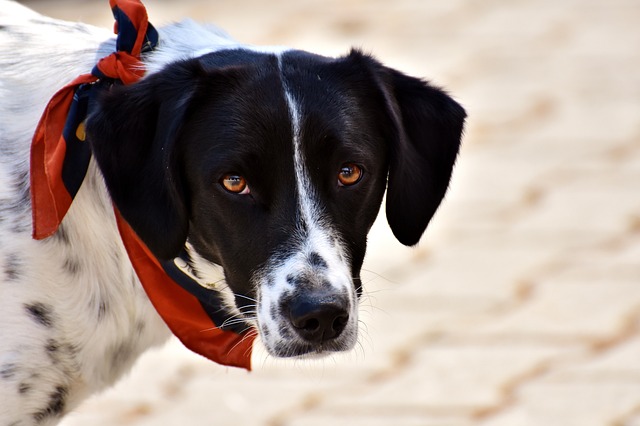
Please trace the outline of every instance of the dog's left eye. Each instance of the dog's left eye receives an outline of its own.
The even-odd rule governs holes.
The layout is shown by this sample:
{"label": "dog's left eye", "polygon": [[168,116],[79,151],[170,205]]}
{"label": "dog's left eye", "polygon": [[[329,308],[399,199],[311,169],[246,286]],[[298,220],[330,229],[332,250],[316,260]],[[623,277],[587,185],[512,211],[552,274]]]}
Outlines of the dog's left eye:
{"label": "dog's left eye", "polygon": [[338,174],[338,181],[340,186],[351,186],[357,184],[361,179],[363,174],[363,170],[357,165],[353,163],[345,163],[341,168]]}
{"label": "dog's left eye", "polygon": [[249,187],[245,178],[236,174],[230,173],[225,175],[221,178],[220,183],[226,191],[236,194],[245,195],[250,193]]}

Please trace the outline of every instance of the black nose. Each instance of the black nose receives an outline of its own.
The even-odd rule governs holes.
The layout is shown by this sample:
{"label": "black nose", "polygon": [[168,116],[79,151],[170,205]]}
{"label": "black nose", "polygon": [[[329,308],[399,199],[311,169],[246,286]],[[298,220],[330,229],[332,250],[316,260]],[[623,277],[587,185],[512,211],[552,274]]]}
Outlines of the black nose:
{"label": "black nose", "polygon": [[314,294],[306,294],[293,298],[290,302],[289,306],[290,320],[299,336],[310,343],[322,343],[337,337],[344,331],[349,319],[349,303],[346,298],[336,295]]}

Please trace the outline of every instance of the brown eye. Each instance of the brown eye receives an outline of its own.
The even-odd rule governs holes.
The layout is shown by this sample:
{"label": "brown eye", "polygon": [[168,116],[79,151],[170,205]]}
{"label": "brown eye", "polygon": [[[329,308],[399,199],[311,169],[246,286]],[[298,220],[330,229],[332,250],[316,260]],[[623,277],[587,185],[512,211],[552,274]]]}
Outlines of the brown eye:
{"label": "brown eye", "polygon": [[235,194],[247,194],[250,192],[245,178],[239,175],[229,173],[223,176],[220,182],[223,187],[228,191]]}
{"label": "brown eye", "polygon": [[342,166],[338,175],[339,185],[344,186],[350,186],[355,184],[359,182],[362,177],[363,173],[362,169],[358,165],[351,163],[347,163]]}

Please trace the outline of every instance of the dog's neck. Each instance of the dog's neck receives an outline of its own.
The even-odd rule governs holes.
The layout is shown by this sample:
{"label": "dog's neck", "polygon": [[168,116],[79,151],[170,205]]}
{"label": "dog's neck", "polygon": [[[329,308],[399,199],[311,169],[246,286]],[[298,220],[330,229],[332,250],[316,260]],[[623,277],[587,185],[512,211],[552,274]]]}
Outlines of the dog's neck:
{"label": "dog's neck", "polygon": [[[94,392],[113,383],[131,367],[140,354],[150,347],[164,342],[170,334],[166,326],[149,301],[130,263],[118,233],[112,205],[99,170],[92,160],[82,186],[60,228],[54,236],[44,241],[45,245],[57,252],[63,270],[65,286],[56,290],[62,293],[58,300],[67,300],[78,312],[77,318],[93,318],[96,324],[78,324],[75,318],[65,318],[67,326],[74,331],[67,330],[64,334],[76,336],[77,342],[69,342],[82,349],[78,356],[82,376],[94,378],[89,383],[98,384],[98,389],[89,390]],[[115,362],[95,363],[95,359],[110,357]],[[96,328],[100,330],[99,336],[95,332]],[[94,310],[87,316],[87,310]]]}

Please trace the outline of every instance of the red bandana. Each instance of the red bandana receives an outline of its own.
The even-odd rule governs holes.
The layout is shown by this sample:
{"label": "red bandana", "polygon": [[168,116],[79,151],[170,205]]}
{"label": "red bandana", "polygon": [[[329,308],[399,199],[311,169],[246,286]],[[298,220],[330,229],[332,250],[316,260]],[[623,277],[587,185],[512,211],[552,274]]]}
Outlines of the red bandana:
{"label": "red bandana", "polygon": [[[55,234],[84,179],[91,155],[88,144],[84,144],[84,122],[95,81],[103,80],[118,80],[124,84],[134,83],[145,74],[139,55],[154,48],[159,35],[148,21],[145,8],[139,0],[109,0],[116,22],[117,52],[101,59],[90,74],[81,75],[56,93],[46,107],[33,137],[31,155],[31,193],[33,213],[33,238],[43,239]],[[115,213],[119,231],[131,262],[151,302],[172,331],[188,348],[220,364],[250,369],[251,348],[256,332],[236,327],[224,327],[225,313],[218,293],[200,286],[171,262],[160,262],[149,250],[115,208]]]}

